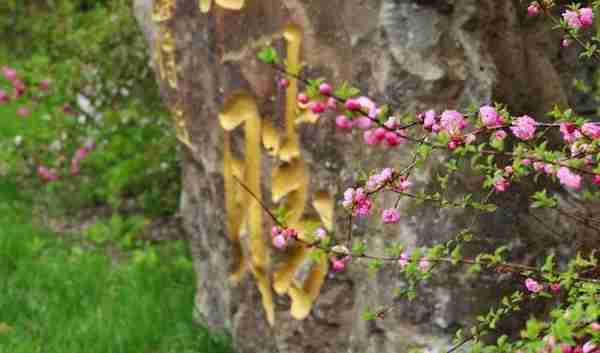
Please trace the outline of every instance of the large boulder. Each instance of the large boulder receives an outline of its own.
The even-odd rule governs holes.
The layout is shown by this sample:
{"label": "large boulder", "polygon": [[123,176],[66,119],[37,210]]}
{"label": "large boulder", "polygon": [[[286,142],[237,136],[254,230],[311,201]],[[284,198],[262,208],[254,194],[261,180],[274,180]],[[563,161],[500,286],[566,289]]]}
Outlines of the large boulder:
{"label": "large boulder", "polygon": [[[388,166],[400,168],[408,162],[410,146],[387,150],[364,146],[361,135],[336,132],[332,117],[316,119],[311,114],[298,114],[294,97],[302,87],[294,78],[287,90],[278,89],[275,83],[279,73],[255,59],[258,49],[271,42],[286,60],[287,69],[336,82],[351,81],[366,95],[402,111],[415,112],[426,108],[447,109],[502,100],[519,112],[541,114],[557,103],[567,103],[568,92],[563,87],[569,76],[556,70],[561,60],[556,39],[539,20],[525,19],[517,1],[477,0],[343,0],[312,1],[290,0],[135,0],[135,11],[153,51],[154,64],[165,102],[171,107],[180,140],[185,147],[181,209],[197,275],[196,305],[199,319],[213,329],[224,329],[232,334],[236,347],[241,353],[278,352],[404,352],[411,347],[444,348],[455,329],[469,324],[474,314],[497,302],[499,282],[490,277],[473,283],[457,272],[433,280],[412,304],[393,297],[393,291],[403,285],[394,266],[387,266],[373,275],[354,262],[344,274],[329,274],[327,261],[313,261],[306,249],[297,247],[279,253],[270,246],[269,228],[274,224],[255,199],[236,182],[237,177],[272,211],[281,206],[288,212],[288,223],[304,230],[321,223],[342,240],[347,232],[346,215],[337,202],[345,188],[354,183],[360,171]],[[548,244],[530,236],[533,229],[528,220],[514,222],[516,215],[525,213],[516,195],[512,195],[495,215],[474,219],[470,213],[441,211],[432,206],[406,209],[399,227],[384,227],[376,220],[355,224],[354,237],[366,241],[373,252],[382,251],[385,242],[400,241],[413,248],[446,240],[471,221],[481,230],[472,251],[510,243],[515,253],[525,255],[545,250]],[[396,305],[384,320],[366,322],[360,319],[365,306]],[[466,174],[451,187],[457,193],[479,191],[481,181]],[[437,163],[413,176],[420,186],[433,190]]]}

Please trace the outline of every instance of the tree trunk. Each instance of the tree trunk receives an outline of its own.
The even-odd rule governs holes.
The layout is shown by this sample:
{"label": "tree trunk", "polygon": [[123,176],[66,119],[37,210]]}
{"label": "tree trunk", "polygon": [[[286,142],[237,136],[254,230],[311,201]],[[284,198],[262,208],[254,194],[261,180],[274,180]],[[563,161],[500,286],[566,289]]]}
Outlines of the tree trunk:
{"label": "tree trunk", "polygon": [[[468,325],[474,314],[489,309],[498,299],[498,287],[507,284],[492,277],[472,283],[458,272],[432,280],[434,286],[423,287],[414,303],[394,299],[393,291],[403,285],[393,265],[372,274],[354,262],[344,274],[329,274],[327,261],[312,261],[305,248],[294,247],[281,254],[270,246],[269,228],[274,224],[255,199],[236,182],[237,177],[271,210],[284,206],[289,224],[307,231],[320,223],[344,240],[348,222],[338,200],[362,171],[385,167],[401,168],[408,163],[410,146],[387,150],[362,144],[362,135],[337,132],[332,117],[316,118],[309,114],[296,114],[296,95],[303,87],[293,78],[285,91],[276,87],[277,72],[256,60],[257,51],[269,42],[279,50],[289,69],[338,84],[347,79],[365,94],[400,111],[413,112],[425,109],[460,109],[498,99],[508,104],[514,113],[542,113],[567,100],[558,68],[558,40],[541,20],[525,19],[517,1],[477,0],[261,0],[136,0],[135,10],[153,51],[153,60],[165,102],[170,106],[184,150],[182,214],[190,240],[197,280],[196,308],[202,321],[211,328],[230,331],[237,349],[243,353],[276,352],[404,352],[413,346],[439,350],[449,343],[454,329]],[[425,205],[409,212],[407,203],[399,227],[384,227],[376,220],[355,224],[354,237],[368,243],[371,251],[382,252],[384,243],[400,241],[411,249],[449,239],[472,220],[470,213],[442,211]],[[530,235],[532,227],[527,221],[515,222],[515,215],[523,212],[513,193],[504,209],[477,222],[481,231],[471,252],[510,243],[516,256],[546,249],[549,245]],[[367,322],[360,319],[364,308],[393,304],[395,309],[382,320]],[[418,185],[434,191],[437,166],[433,164],[414,177]],[[451,187],[458,194],[480,190],[481,180],[466,175]]]}

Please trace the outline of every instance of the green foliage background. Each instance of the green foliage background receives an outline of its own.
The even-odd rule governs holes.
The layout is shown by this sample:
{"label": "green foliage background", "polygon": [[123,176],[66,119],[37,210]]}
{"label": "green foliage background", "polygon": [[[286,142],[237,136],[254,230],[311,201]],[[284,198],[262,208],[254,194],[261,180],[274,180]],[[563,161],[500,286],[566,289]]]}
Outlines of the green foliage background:
{"label": "green foliage background", "polygon": [[[128,199],[130,206],[151,215],[173,214],[177,206],[179,187],[178,160],[175,140],[167,113],[161,104],[144,41],[133,17],[130,1],[119,0],[93,1],[12,1],[0,6],[0,35],[5,38],[0,45],[0,64],[15,68],[28,86],[29,96],[0,107],[0,141],[5,172],[16,177],[48,204],[48,208],[65,212],[99,204],[107,203],[117,210]],[[34,158],[50,167],[62,168],[62,174],[68,174],[68,162],[74,153],[86,141],[94,141],[98,147],[83,162],[81,176],[67,177],[46,186],[31,177],[35,172]],[[50,93],[40,95],[32,89],[43,79],[51,79]],[[28,106],[33,114],[26,118],[17,117],[15,113],[20,106]],[[66,104],[74,108],[74,115],[63,113],[61,109]],[[78,96],[84,96],[91,108],[78,105]],[[2,78],[0,87],[10,88],[10,83]],[[15,145],[14,140],[19,135],[24,142],[19,146]],[[61,146],[60,151],[50,146],[58,141]],[[31,104],[33,98],[38,102]]]}

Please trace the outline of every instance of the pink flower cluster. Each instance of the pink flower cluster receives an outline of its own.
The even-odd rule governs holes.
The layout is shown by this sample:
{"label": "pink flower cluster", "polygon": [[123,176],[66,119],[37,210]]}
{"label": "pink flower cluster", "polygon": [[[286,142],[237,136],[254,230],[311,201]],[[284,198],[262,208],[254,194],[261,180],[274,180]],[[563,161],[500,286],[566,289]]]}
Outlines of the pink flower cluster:
{"label": "pink flower cluster", "polygon": [[390,168],[385,168],[379,173],[374,174],[370,176],[366,183],[367,190],[374,191],[381,187],[391,180],[393,176],[394,171]]}
{"label": "pink flower cluster", "polygon": [[533,138],[535,134],[537,122],[532,118],[526,115],[525,115],[518,118],[512,125],[510,129],[516,137],[522,140],[529,140]]}
{"label": "pink flower cluster", "polygon": [[[454,149],[466,142],[462,132],[469,126],[468,122],[460,112],[453,110],[446,110],[438,117],[433,109],[419,114],[416,117],[423,122],[423,128],[434,133],[445,133],[452,139],[448,144],[448,149]],[[472,138],[468,138],[468,142],[472,142],[474,139],[474,134]]]}
{"label": "pink flower cluster", "polygon": [[351,211],[354,216],[364,217],[368,216],[372,208],[372,204],[363,188],[348,188],[344,193],[344,199],[342,203],[345,208]]}
{"label": "pink flower cluster", "polygon": [[504,124],[504,119],[497,111],[494,107],[487,105],[481,107],[479,111],[479,116],[483,124],[486,128],[491,129],[498,128]]}
{"label": "pink flower cluster", "polygon": [[[23,81],[19,77],[15,70],[7,66],[3,66],[1,70],[4,77],[12,84],[13,88],[13,92],[12,96],[16,99],[20,98],[26,91],[26,87]],[[5,103],[9,102],[11,98],[9,94],[5,91],[0,89],[0,103]],[[18,109],[17,114],[24,117],[29,115],[29,111],[26,107],[22,107]]]}
{"label": "pink flower cluster", "polygon": [[[425,257],[423,257],[419,260],[418,265],[418,269],[422,272],[426,272],[430,269],[431,265],[431,262]],[[405,268],[410,262],[410,256],[407,252],[402,252],[398,261],[399,264],[401,268]]]}
{"label": "pink flower cluster", "polygon": [[562,135],[564,141],[568,143],[571,143],[578,139],[582,137],[582,135],[580,131],[575,124],[571,123],[561,123],[559,129]]}
{"label": "pink flower cluster", "polygon": [[344,271],[347,265],[351,261],[352,257],[349,255],[347,255],[339,259],[337,256],[332,256],[330,259],[332,272],[337,273]]}
{"label": "pink flower cluster", "polygon": [[316,238],[320,240],[324,239],[327,235],[327,234],[326,230],[322,228],[318,228],[315,232],[314,234]]}
{"label": "pink flower cluster", "polygon": [[504,176],[500,176],[495,179],[494,184],[494,191],[497,192],[505,192],[510,186],[510,181],[506,178]]}
{"label": "pink flower cluster", "polygon": [[273,246],[278,249],[284,249],[288,245],[290,241],[297,238],[298,234],[296,230],[292,228],[282,228],[277,226],[273,226],[271,230],[272,242]]}
{"label": "pink flower cluster", "polygon": [[59,176],[55,169],[51,169],[45,166],[41,165],[39,165],[37,169],[37,173],[41,180],[45,182],[49,182],[54,181],[59,179]]}
{"label": "pink flower cluster", "polygon": [[80,164],[83,159],[88,156],[95,146],[93,143],[89,143],[84,146],[78,149],[75,154],[71,161],[70,170],[70,174],[73,175],[78,175],[80,171]]}
{"label": "pink flower cluster", "polygon": [[569,168],[565,167],[560,167],[556,175],[560,182],[562,184],[570,188],[579,189],[581,185],[582,176],[572,173]]}
{"label": "pink flower cluster", "polygon": [[[376,145],[383,142],[386,146],[391,147],[397,146],[403,144],[407,142],[405,130],[395,130],[391,127],[390,130],[380,127],[379,128],[368,130],[364,132],[363,136],[364,142],[368,145]],[[393,117],[389,119],[394,119]]]}
{"label": "pink flower cluster", "polygon": [[388,224],[394,224],[398,223],[400,219],[400,215],[397,209],[394,208],[390,208],[385,210],[382,212],[382,219],[383,223]]}
{"label": "pink flower cluster", "polygon": [[570,28],[576,29],[585,28],[589,27],[593,25],[594,14],[592,8],[587,7],[576,10],[566,10],[562,16],[566,23]]}
{"label": "pink flower cluster", "polygon": [[538,5],[537,1],[535,2],[530,3],[527,9],[528,16],[531,17],[537,16],[539,14],[540,10],[539,3]]}
{"label": "pink flower cluster", "polygon": [[586,123],[582,125],[581,130],[582,133],[589,138],[594,140],[599,139],[600,139],[600,124],[598,123]]}
{"label": "pink flower cluster", "polygon": [[525,281],[525,285],[528,290],[533,293],[537,293],[543,290],[543,286],[532,278],[527,278]]}

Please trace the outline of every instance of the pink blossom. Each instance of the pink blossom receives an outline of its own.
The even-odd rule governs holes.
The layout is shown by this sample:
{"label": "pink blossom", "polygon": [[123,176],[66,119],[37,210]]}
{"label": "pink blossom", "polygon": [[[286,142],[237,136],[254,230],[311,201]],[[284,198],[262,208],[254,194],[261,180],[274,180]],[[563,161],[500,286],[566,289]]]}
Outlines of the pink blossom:
{"label": "pink blossom", "polygon": [[275,236],[272,238],[273,246],[277,248],[278,249],[282,249],[286,247],[287,245],[287,241],[284,235],[283,234],[279,234]]}
{"label": "pink blossom", "polygon": [[550,285],[550,290],[555,294],[561,293],[560,292],[561,288],[561,284],[559,283],[553,283],[551,284]]}
{"label": "pink blossom", "polygon": [[432,132],[436,133],[442,130],[442,127],[438,124],[437,123],[433,125],[432,126],[431,128]]}
{"label": "pink blossom", "polygon": [[352,99],[348,99],[345,103],[346,110],[347,109],[351,111],[356,111],[361,109],[361,105],[358,100]]}
{"label": "pink blossom", "polygon": [[404,131],[402,130],[401,129],[399,133],[388,131],[385,135],[385,141],[388,146],[392,147],[401,144],[405,143],[407,141],[400,134]]}
{"label": "pink blossom", "polygon": [[394,116],[390,116],[384,124],[384,126],[388,129],[393,130],[400,126],[399,125],[397,122],[395,117]]}
{"label": "pink blossom", "polygon": [[284,89],[288,87],[290,83],[288,79],[284,78],[280,78],[277,83],[279,87],[280,88]]}
{"label": "pink blossom", "polygon": [[367,145],[374,145],[378,144],[381,140],[378,139],[375,133],[375,130],[368,130],[363,133],[363,137],[364,141]]}
{"label": "pink blossom", "polygon": [[80,160],[84,159],[90,152],[91,150],[91,148],[85,147],[86,146],[79,148],[76,152],[74,158]]}
{"label": "pink blossom", "polygon": [[18,79],[16,79],[12,82],[13,84],[15,95],[15,97],[19,97],[22,96],[26,89],[26,87],[24,83],[20,80]]}
{"label": "pink blossom", "polygon": [[593,342],[591,341],[592,340],[588,341],[583,345],[582,350],[583,353],[590,353],[594,351],[597,347],[597,345]]}
{"label": "pink blossom", "polygon": [[10,99],[8,93],[6,91],[2,90],[0,90],[0,103],[5,103],[9,102]]}
{"label": "pink blossom", "polygon": [[498,113],[494,107],[485,105],[481,107],[479,111],[479,116],[481,120],[485,127],[489,129],[494,128],[501,126],[504,122],[502,117]]}
{"label": "pink blossom", "polygon": [[353,128],[354,122],[346,116],[344,115],[340,115],[336,117],[335,122],[337,127],[344,130],[350,130]]}
{"label": "pink blossom", "polygon": [[563,14],[562,16],[563,18],[566,22],[569,27],[576,29],[582,28],[582,24],[579,15],[577,11],[570,10],[566,10]]}
{"label": "pink blossom", "polygon": [[514,171],[513,167],[509,165],[504,168],[504,170],[507,175],[511,175]]}
{"label": "pink blossom", "polygon": [[343,271],[345,268],[345,264],[343,261],[336,259],[332,261],[332,271],[336,273],[339,272]]}
{"label": "pink blossom", "polygon": [[27,107],[19,107],[17,110],[17,115],[18,115],[22,117],[26,117],[30,115],[30,113]]}
{"label": "pink blossom", "polygon": [[345,256],[344,258],[340,259],[339,260],[336,256],[331,258],[332,268],[332,272],[337,273],[342,271],[345,270],[346,265],[351,261],[351,256]]}
{"label": "pink blossom", "polygon": [[555,348],[556,346],[556,337],[552,335],[548,335],[544,337],[543,340],[546,344],[545,346],[551,349]]}
{"label": "pink blossom", "polygon": [[591,330],[596,332],[600,332],[600,323],[596,322],[590,324],[590,328]]}
{"label": "pink blossom", "polygon": [[361,217],[365,217],[369,215],[372,207],[372,202],[368,198],[363,188],[354,189],[349,187],[344,193],[344,199],[342,203],[345,208],[352,211],[353,215]]}
{"label": "pink blossom", "polygon": [[336,110],[337,108],[337,102],[335,98],[329,97],[327,100],[326,104],[328,109],[332,110]]}
{"label": "pink blossom", "polygon": [[304,106],[309,103],[309,97],[304,93],[299,93],[297,97],[297,101],[300,106]]}
{"label": "pink blossom", "polygon": [[409,264],[410,260],[410,258],[408,254],[404,252],[403,253],[402,252],[398,261],[399,265],[403,268]]}
{"label": "pink blossom", "polygon": [[530,159],[526,158],[527,159],[523,159],[521,162],[522,165],[527,166],[528,166],[532,164],[532,161]]}
{"label": "pink blossom", "polygon": [[367,97],[362,96],[357,99],[357,101],[360,105],[360,109],[368,114],[369,118],[373,119],[377,116],[378,112],[377,106],[376,105],[372,100]]}
{"label": "pink blossom", "polygon": [[50,81],[49,79],[45,79],[41,81],[40,80],[39,86],[40,90],[45,91],[47,91],[49,89],[50,85]]}
{"label": "pink blossom", "polygon": [[288,240],[291,239],[296,239],[298,235],[298,232],[293,228],[287,228],[283,230],[283,234]]}
{"label": "pink blossom", "polygon": [[405,178],[401,179],[399,185],[394,189],[399,192],[404,192],[408,191],[413,184],[411,181]]}
{"label": "pink blossom", "polygon": [[567,187],[575,189],[579,189],[580,187],[582,177],[578,175],[573,173],[566,167],[560,167],[556,175],[559,179],[561,184],[565,185]]}
{"label": "pink blossom", "polygon": [[3,66],[2,68],[2,72],[5,78],[10,81],[13,81],[17,79],[17,71],[7,66]]}
{"label": "pink blossom", "polygon": [[399,222],[400,216],[399,212],[394,208],[389,208],[391,209],[387,209],[382,212],[382,219],[383,223],[388,224],[395,224]]}
{"label": "pink blossom", "polygon": [[83,159],[90,153],[93,148],[93,144],[89,146],[85,146],[78,149],[75,154],[72,160],[71,161],[70,170],[70,174],[73,175],[78,175],[80,171],[80,164]]}
{"label": "pink blossom", "polygon": [[385,139],[385,135],[387,131],[383,128],[381,127],[376,129],[375,129],[373,133],[374,133],[374,137],[379,141],[381,141]]}
{"label": "pink blossom", "polygon": [[370,176],[366,184],[367,188],[370,190],[375,190],[383,185],[391,179],[393,174],[393,170],[390,168],[385,168],[378,174],[374,174]]}
{"label": "pink blossom", "polygon": [[593,25],[594,14],[592,8],[588,7],[584,8],[579,9],[579,20],[583,28],[584,27],[588,27]]}
{"label": "pink blossom", "polygon": [[545,167],[545,164],[543,162],[537,161],[533,163],[534,170],[537,171],[543,171]]}
{"label": "pink blossom", "polygon": [[577,128],[575,124],[571,123],[561,123],[560,126],[560,131],[565,142],[570,143],[574,142],[577,139],[581,137],[581,133],[580,132]]}
{"label": "pink blossom", "polygon": [[581,130],[583,134],[592,139],[600,139],[600,124],[596,123],[586,123],[582,126]]}
{"label": "pink blossom", "polygon": [[570,39],[566,38],[563,38],[561,42],[561,46],[562,48],[566,48],[570,47],[571,43],[572,43]]}
{"label": "pink blossom", "polygon": [[322,83],[319,87],[319,91],[321,95],[329,96],[332,92],[332,88],[330,84],[326,83]]}
{"label": "pink blossom", "polygon": [[420,271],[424,272],[428,271],[428,270],[430,266],[431,265],[429,260],[428,259],[424,257],[419,262],[418,267]]}
{"label": "pink blossom", "polygon": [[529,278],[528,277],[525,281],[525,285],[528,290],[533,293],[537,293],[541,291],[544,288],[538,282],[533,279]]}
{"label": "pink blossom", "polygon": [[58,175],[54,169],[50,169],[42,165],[39,165],[37,169],[38,176],[45,182],[49,182],[54,181],[58,179]]}
{"label": "pink blossom", "polygon": [[448,144],[448,149],[453,150],[460,146],[461,142],[462,141],[458,140],[452,139]]}
{"label": "pink blossom", "polygon": [[372,124],[372,120],[364,116],[361,116],[355,119],[355,123],[358,128],[362,130],[367,130],[371,128]]}
{"label": "pink blossom", "polygon": [[544,172],[549,175],[552,175],[556,173],[555,168],[553,164],[548,163],[544,165]]}
{"label": "pink blossom", "polygon": [[66,114],[74,114],[74,111],[72,107],[68,104],[64,104],[62,108],[62,112]]}
{"label": "pink blossom", "polygon": [[592,180],[593,184],[596,185],[600,185],[600,175],[594,175],[593,179]]}
{"label": "pink blossom", "polygon": [[506,178],[502,177],[497,177],[494,184],[494,191],[499,192],[505,192],[508,188],[510,185],[510,183]]}
{"label": "pink blossom", "polygon": [[423,126],[425,129],[429,129],[433,127],[433,126],[436,122],[436,114],[434,110],[428,110],[422,115],[424,116],[423,121]]}
{"label": "pink blossom", "polygon": [[358,188],[355,193],[354,199],[355,205],[355,211],[356,215],[363,217],[368,216],[369,213],[372,207],[372,203],[370,201],[362,188]]}
{"label": "pink blossom", "polygon": [[324,228],[318,228],[315,232],[315,236],[319,239],[324,239],[326,237],[327,233]]}
{"label": "pink blossom", "polygon": [[384,168],[379,175],[380,175],[381,180],[384,182],[388,181],[392,178],[394,171],[392,168]]}
{"label": "pink blossom", "polygon": [[503,130],[499,130],[494,133],[494,138],[497,140],[503,140],[507,137],[507,133]]}
{"label": "pink blossom", "polygon": [[447,110],[442,113],[440,121],[440,125],[442,129],[446,131],[451,136],[459,135],[461,131],[467,127],[468,123],[460,112],[452,110]]}
{"label": "pink blossom", "polygon": [[560,345],[561,351],[563,353],[572,353],[573,351],[573,347],[565,343],[563,343]]}
{"label": "pink blossom", "polygon": [[309,104],[309,107],[313,114],[320,114],[325,112],[326,108],[325,104],[319,101],[314,101]]}
{"label": "pink blossom", "polygon": [[527,11],[529,17],[534,17],[538,15],[540,11],[539,4],[538,6],[537,2],[533,2],[528,6]]}
{"label": "pink blossom", "polygon": [[537,122],[529,116],[525,115],[520,117],[514,122],[511,130],[515,136],[523,140],[528,140],[533,138],[535,133],[536,129]]}
{"label": "pink blossom", "polygon": [[281,233],[281,229],[277,226],[273,226],[271,229],[271,236],[276,236]]}

